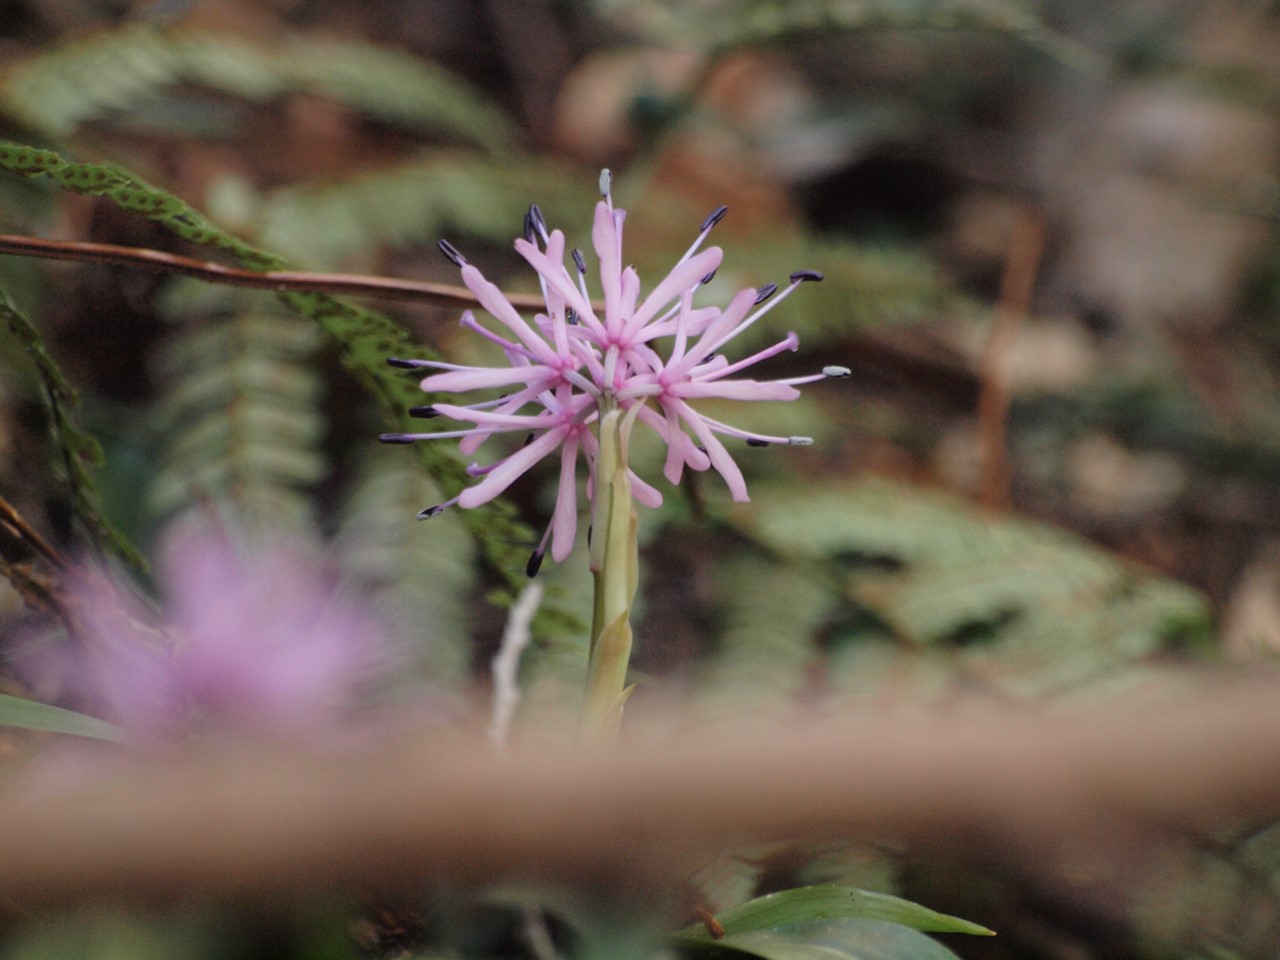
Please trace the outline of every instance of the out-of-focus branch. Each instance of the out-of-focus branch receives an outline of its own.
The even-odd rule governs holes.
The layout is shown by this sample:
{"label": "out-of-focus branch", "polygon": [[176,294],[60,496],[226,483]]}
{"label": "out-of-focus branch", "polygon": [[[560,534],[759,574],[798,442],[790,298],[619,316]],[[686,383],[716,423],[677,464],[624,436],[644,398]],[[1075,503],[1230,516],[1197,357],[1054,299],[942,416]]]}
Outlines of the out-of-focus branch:
{"label": "out-of-focus branch", "polygon": [[1274,683],[1226,687],[1137,711],[1112,709],[1068,716],[990,706],[943,722],[889,717],[767,728],[753,721],[609,752],[537,750],[494,756],[481,737],[444,733],[357,751],[207,744],[166,759],[123,759],[107,777],[69,788],[13,780],[0,789],[0,821],[7,830],[0,852],[0,902],[11,909],[105,898],[131,900],[236,894],[269,896],[341,882],[408,883],[435,876],[477,881],[518,875],[599,884],[614,880],[674,880],[710,850],[752,838],[857,837],[860,833],[976,843],[988,850],[1067,839],[1101,830],[1173,825],[1189,829],[1247,818],[1280,818],[1280,697]]}
{"label": "out-of-focus branch", "polygon": [[1037,273],[1045,247],[1047,228],[1043,212],[1029,207],[1021,211],[1013,230],[1001,284],[999,298],[981,364],[982,388],[979,398],[977,416],[978,450],[982,474],[978,492],[984,506],[993,511],[1008,508],[1010,480],[1007,445],[1008,417],[1011,400],[1006,366],[1023,321],[1030,311]]}

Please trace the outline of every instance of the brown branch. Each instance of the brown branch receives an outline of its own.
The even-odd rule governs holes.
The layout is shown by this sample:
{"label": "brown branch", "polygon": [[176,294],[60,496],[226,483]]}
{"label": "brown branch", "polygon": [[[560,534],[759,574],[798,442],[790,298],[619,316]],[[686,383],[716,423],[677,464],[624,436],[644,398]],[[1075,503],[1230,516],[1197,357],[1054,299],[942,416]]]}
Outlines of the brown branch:
{"label": "brown branch", "polygon": [[983,852],[1053,847],[1126,829],[1204,828],[1209,824],[1280,816],[1280,701],[1275,677],[1268,683],[1203,685],[1199,696],[1165,697],[1141,710],[1099,709],[1069,715],[989,706],[931,722],[903,716],[767,727],[752,720],[668,739],[650,737],[617,753],[539,749],[496,758],[479,737],[442,733],[417,739],[385,738],[377,748],[323,750],[205,743],[167,759],[120,759],[107,778],[87,778],[78,788],[11,781],[0,790],[0,887],[8,910],[105,898],[137,901],[241,894],[268,897],[342,883],[415,884],[432,877],[477,881],[524,876],[595,884],[675,881],[710,851],[753,838],[849,838],[872,832],[917,840],[957,840]]}
{"label": "brown branch", "polygon": [[8,500],[0,496],[0,524],[10,531],[13,536],[42,556],[60,570],[67,570],[69,565],[45,539],[23,519],[17,510]]}
{"label": "brown branch", "polygon": [[983,505],[991,510],[1004,509],[1009,503],[1010,474],[1007,446],[1007,419],[1011,400],[1005,366],[1023,320],[1029,312],[1037,274],[1044,249],[1046,229],[1043,213],[1033,208],[1025,208],[1020,213],[1013,230],[994,317],[981,365],[982,387],[978,403],[977,419],[979,460],[981,466],[980,495]]}
{"label": "brown branch", "polygon": [[[236,268],[155,250],[89,242],[56,241],[13,235],[0,235],[0,252],[46,259],[92,262],[131,267],[148,271],[180,274],[219,284],[277,291],[315,292],[427,303],[445,307],[475,308],[479,302],[467,288],[443,284],[337,273],[286,271],[256,271]],[[545,301],[538,295],[505,294],[516,309],[545,310]]]}

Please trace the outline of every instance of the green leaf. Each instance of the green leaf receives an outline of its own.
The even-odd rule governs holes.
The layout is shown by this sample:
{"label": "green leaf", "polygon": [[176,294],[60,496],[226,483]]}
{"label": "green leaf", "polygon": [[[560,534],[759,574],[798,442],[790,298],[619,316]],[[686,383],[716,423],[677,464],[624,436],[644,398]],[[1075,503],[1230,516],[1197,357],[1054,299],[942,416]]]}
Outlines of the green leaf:
{"label": "green leaf", "polygon": [[853,918],[843,918],[828,921],[797,924],[779,928],[726,936],[722,939],[681,944],[687,949],[692,946],[697,952],[710,956],[739,957],[743,955],[759,957],[765,960],[960,960],[955,953],[918,931],[892,922]]}
{"label": "green leaf", "polygon": [[123,742],[125,738],[124,730],[116,725],[100,719],[66,709],[6,694],[0,694],[0,725],[60,733],[116,742]]}
{"label": "green leaf", "polygon": [[[820,885],[789,889],[759,897],[719,914],[716,918],[728,937],[792,925],[839,919],[853,919],[885,921],[923,931],[991,935],[995,933],[980,925],[936,911],[910,901],[885,894],[840,885]],[[711,939],[701,925],[693,925],[676,935],[683,941],[689,939],[701,941]]]}

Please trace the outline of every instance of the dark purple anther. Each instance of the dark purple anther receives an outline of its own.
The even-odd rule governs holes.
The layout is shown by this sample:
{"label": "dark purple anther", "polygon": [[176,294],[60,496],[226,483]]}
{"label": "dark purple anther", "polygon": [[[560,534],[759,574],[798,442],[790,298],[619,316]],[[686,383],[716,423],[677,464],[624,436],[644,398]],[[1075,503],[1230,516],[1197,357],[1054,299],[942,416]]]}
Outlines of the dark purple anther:
{"label": "dark purple anther", "polygon": [[523,235],[527,242],[533,244],[535,241],[536,234],[531,214],[527,211],[524,216],[523,231]]}
{"label": "dark purple anther", "polygon": [[384,433],[379,436],[379,441],[386,444],[406,444],[414,442],[414,437],[400,433]]}
{"label": "dark purple anther", "polygon": [[428,419],[437,417],[441,414],[432,406],[429,405],[425,406],[415,406],[408,409],[408,415],[415,418]]}
{"label": "dark purple anther", "polygon": [[466,266],[468,261],[449,241],[442,239],[438,241],[438,247],[443,254],[452,262],[460,268]]}
{"label": "dark purple anther", "polygon": [[715,276],[718,269],[717,267],[701,279],[700,283],[703,285],[709,284]]}
{"label": "dark purple anther", "polygon": [[706,217],[701,228],[701,232],[709,231],[713,227],[725,216],[729,208],[725,205],[721,205]]}
{"label": "dark purple anther", "polygon": [[445,510],[445,505],[439,504],[422,510],[416,515],[418,520],[427,520],[439,515]]}
{"label": "dark purple anther", "polygon": [[758,289],[754,305],[759,305],[771,297],[778,289],[776,283],[768,283]]}
{"label": "dark purple anther", "polygon": [[818,282],[823,280],[824,276],[821,272],[814,270],[800,270],[791,274],[789,278],[791,283],[809,282],[807,281]]}
{"label": "dark purple anther", "polygon": [[756,438],[747,438],[746,442],[749,447],[766,447],[771,444],[767,441]]}
{"label": "dark purple anther", "polygon": [[404,369],[415,369],[428,365],[425,361],[411,359],[395,358],[388,358],[386,362],[392,367]]}
{"label": "dark purple anther", "polygon": [[585,275],[587,270],[587,267],[582,253],[580,249],[574,248],[572,252],[572,257],[579,273]]}
{"label": "dark purple anther", "polygon": [[529,215],[532,223],[538,234],[545,240],[548,236],[548,231],[546,223],[542,213],[536,202],[529,207]]}
{"label": "dark purple anther", "polygon": [[531,556],[526,567],[526,576],[531,579],[536,577],[543,561],[544,555],[542,551],[535,551]]}

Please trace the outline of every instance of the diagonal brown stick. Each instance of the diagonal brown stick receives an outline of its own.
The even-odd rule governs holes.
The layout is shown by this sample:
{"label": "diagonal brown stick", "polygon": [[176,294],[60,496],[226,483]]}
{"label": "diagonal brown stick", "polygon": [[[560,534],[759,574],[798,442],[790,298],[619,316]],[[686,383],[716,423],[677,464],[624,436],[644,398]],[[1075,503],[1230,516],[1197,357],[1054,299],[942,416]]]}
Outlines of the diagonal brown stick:
{"label": "diagonal brown stick", "polygon": [[109,899],[132,901],[237,895],[271,897],[348,882],[387,886],[445,877],[476,882],[520,875],[584,883],[673,882],[709,851],[751,838],[847,838],[874,834],[937,842],[947,838],[994,856],[1133,834],[1280,817],[1280,700],[1274,675],[1269,683],[1201,683],[1199,692],[1126,709],[1093,707],[1073,713],[974,704],[961,715],[935,719],[878,714],[873,726],[856,717],[786,726],[749,721],[606,751],[527,749],[497,758],[479,738],[448,731],[418,738],[384,737],[378,747],[313,749],[205,743],[167,759],[120,759],[104,777],[68,787],[66,777],[0,784],[0,910]]}
{"label": "diagonal brown stick", "polygon": [[[236,268],[155,250],[89,242],[55,241],[15,235],[0,235],[0,254],[13,254],[39,258],[91,262],[133,267],[141,270],[179,274],[225,285],[280,291],[315,292],[427,303],[447,307],[477,307],[479,302],[467,288],[444,284],[337,273],[289,271],[256,271]],[[545,310],[545,301],[538,295],[505,294],[516,309]]]}

